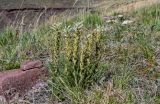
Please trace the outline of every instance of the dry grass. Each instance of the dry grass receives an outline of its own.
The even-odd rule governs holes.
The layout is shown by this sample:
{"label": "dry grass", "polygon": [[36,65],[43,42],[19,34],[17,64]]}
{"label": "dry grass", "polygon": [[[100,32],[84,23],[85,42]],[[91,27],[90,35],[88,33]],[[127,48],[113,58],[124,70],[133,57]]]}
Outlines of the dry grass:
{"label": "dry grass", "polygon": [[138,10],[138,9],[153,5],[159,3],[160,3],[160,1],[158,0],[120,0],[116,1],[112,2],[114,1],[105,1],[97,5],[96,6],[96,7],[100,7],[100,10],[102,10],[104,15],[110,15],[115,12],[129,12],[134,10]]}
{"label": "dry grass", "polygon": [[151,5],[156,4],[159,2],[160,4],[160,1],[158,0],[145,0],[143,1],[139,1],[127,4],[128,5],[123,5],[119,7],[117,7],[119,8],[112,11],[114,12],[127,12],[135,10],[146,7]]}

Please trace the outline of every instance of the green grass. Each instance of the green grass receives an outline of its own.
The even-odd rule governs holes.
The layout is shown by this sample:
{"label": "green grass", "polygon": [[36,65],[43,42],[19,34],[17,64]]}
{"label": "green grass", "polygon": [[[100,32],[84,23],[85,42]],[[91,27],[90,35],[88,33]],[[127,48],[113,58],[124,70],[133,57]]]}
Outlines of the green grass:
{"label": "green grass", "polygon": [[[158,27],[160,18],[159,19],[160,13],[160,9],[159,4],[155,4],[155,5],[149,7],[145,7],[139,10],[134,11],[133,14],[136,15],[139,21],[139,22],[143,22],[144,25],[148,25]],[[147,15],[147,19],[146,17]]]}
{"label": "green grass", "polygon": [[89,14],[84,17],[84,25],[89,28],[91,28],[102,27],[104,22],[101,17],[100,17],[98,13],[92,13],[94,14]]}
{"label": "green grass", "polygon": [[[53,92],[57,90],[58,94],[55,93],[55,94],[57,98],[62,100],[61,97],[66,97],[64,96],[69,94],[69,95],[73,97],[77,97],[72,91],[75,90],[73,89],[82,91],[87,88],[88,88],[99,80],[104,72],[104,69],[102,63],[100,63],[101,58],[103,55],[103,51],[101,47],[102,46],[101,39],[103,31],[99,30],[91,31],[84,27],[80,27],[83,25],[77,23],[72,27],[63,31],[56,27],[53,38],[53,46],[51,49],[52,57],[53,61],[52,66],[50,70],[52,74],[51,75],[52,80],[51,84],[53,89]],[[72,101],[72,103],[77,103],[74,101]],[[68,90],[71,90],[71,92],[68,92]],[[68,97],[70,96],[65,96]]]}

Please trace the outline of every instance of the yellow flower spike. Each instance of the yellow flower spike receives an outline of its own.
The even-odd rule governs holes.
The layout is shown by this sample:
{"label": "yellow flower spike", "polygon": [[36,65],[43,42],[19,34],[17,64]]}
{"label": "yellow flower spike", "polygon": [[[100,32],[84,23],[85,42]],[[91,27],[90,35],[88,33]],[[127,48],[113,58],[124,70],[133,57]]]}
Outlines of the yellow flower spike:
{"label": "yellow flower spike", "polygon": [[80,42],[80,30],[78,28],[75,32],[74,36],[73,39],[74,37],[73,48],[73,56],[72,60],[73,60],[74,67],[78,67],[76,64],[78,60],[78,53]]}
{"label": "yellow flower spike", "polygon": [[66,44],[65,48],[66,46],[66,57],[68,62],[69,62],[72,56],[71,57],[72,51],[72,39],[70,38],[72,38],[70,34],[68,33],[67,32]]}
{"label": "yellow flower spike", "polygon": [[84,57],[85,47],[81,46],[80,53],[80,69],[83,70],[84,68]]}
{"label": "yellow flower spike", "polygon": [[70,57],[71,53],[70,46],[70,35],[67,31],[65,41],[65,50],[66,60],[67,62],[65,64],[65,72],[67,72],[68,68],[68,63],[70,59],[71,55]]}

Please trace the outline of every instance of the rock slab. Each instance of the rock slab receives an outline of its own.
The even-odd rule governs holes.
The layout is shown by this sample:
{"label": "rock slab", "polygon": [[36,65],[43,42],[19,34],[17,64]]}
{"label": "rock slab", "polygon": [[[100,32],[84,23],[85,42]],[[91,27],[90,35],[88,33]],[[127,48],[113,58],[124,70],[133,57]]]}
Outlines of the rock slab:
{"label": "rock slab", "polygon": [[24,71],[36,68],[41,68],[43,65],[41,61],[39,60],[32,61],[28,60],[26,62],[25,60],[22,64],[21,62],[21,68],[20,69]]}
{"label": "rock slab", "polygon": [[22,96],[30,89],[35,85],[38,80],[47,76],[48,74],[47,70],[43,68],[32,68],[34,69],[24,71],[20,69],[12,70],[8,71],[0,72],[0,95],[4,96],[7,100],[9,100],[13,98],[17,93],[21,96]]}

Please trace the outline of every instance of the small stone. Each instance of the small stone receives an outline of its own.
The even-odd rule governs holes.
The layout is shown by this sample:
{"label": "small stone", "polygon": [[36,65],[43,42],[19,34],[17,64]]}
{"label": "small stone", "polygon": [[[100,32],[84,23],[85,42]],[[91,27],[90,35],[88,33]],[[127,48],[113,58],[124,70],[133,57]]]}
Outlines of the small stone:
{"label": "small stone", "polygon": [[126,20],[124,21],[123,21],[122,25],[127,25],[133,23],[135,21],[130,20]]}
{"label": "small stone", "polygon": [[106,23],[118,23],[118,21],[116,20],[107,20]]}
{"label": "small stone", "polygon": [[36,68],[41,68],[43,66],[42,62],[38,60],[34,61],[30,61],[28,60],[24,62],[21,64],[21,70],[25,71],[28,70]]}
{"label": "small stone", "polygon": [[118,18],[121,22],[125,20],[124,16],[122,15],[118,15]]}
{"label": "small stone", "polygon": [[7,104],[7,102],[5,98],[6,97],[0,96],[0,104]]}
{"label": "small stone", "polygon": [[118,15],[118,18],[123,18],[123,15]]}
{"label": "small stone", "polygon": [[160,59],[157,59],[156,61],[159,66],[160,64]]}

